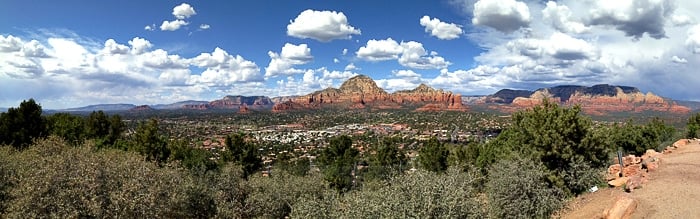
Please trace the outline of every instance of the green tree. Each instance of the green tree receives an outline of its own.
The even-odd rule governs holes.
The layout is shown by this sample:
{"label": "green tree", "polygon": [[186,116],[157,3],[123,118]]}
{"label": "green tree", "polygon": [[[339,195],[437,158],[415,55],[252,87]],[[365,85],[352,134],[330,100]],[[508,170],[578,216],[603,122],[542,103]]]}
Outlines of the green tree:
{"label": "green tree", "polygon": [[233,162],[243,168],[243,177],[247,179],[253,173],[261,168],[262,168],[262,161],[258,153],[258,150],[255,144],[245,141],[245,136],[241,133],[240,133],[227,136],[225,140],[227,151],[223,156],[223,160],[226,162]]}
{"label": "green tree", "polygon": [[0,114],[0,144],[9,144],[19,149],[24,149],[31,143],[33,139],[47,136],[46,121],[42,114],[42,107],[32,99],[21,102],[19,108],[9,108],[7,112]]}
{"label": "green tree", "polygon": [[115,144],[116,141],[121,138],[122,133],[125,131],[126,127],[121,117],[121,116],[114,114],[116,115],[112,115],[109,119],[109,127],[108,132],[106,136],[106,142],[104,143],[111,145]]}
{"label": "green tree", "polygon": [[448,158],[449,166],[455,166],[460,167],[463,171],[467,171],[475,167],[476,167],[479,154],[479,150],[481,146],[475,142],[471,142],[466,145],[455,145],[450,151],[450,157]]}
{"label": "green tree", "polygon": [[85,122],[86,127],[85,128],[85,134],[87,138],[92,139],[99,139],[104,137],[108,135],[109,133],[110,124],[108,116],[104,112],[100,110],[101,111],[94,111],[90,113]]}
{"label": "green tree", "polygon": [[609,144],[615,147],[621,147],[625,152],[637,155],[639,156],[645,153],[646,149],[657,149],[665,143],[673,140],[674,134],[676,131],[673,127],[666,125],[661,119],[655,118],[648,123],[643,125],[635,125],[631,119],[623,125],[613,125],[606,135],[608,138]]}
{"label": "green tree", "polygon": [[352,188],[353,184],[353,175],[352,175],[356,165],[356,159],[360,151],[352,147],[352,140],[347,135],[342,135],[337,137],[332,138],[328,147],[323,150],[318,158],[319,162],[323,168],[324,177],[329,183],[330,187],[341,193],[348,191]]}
{"label": "green tree", "polygon": [[421,165],[421,167],[429,171],[441,173],[447,170],[448,164],[448,160],[449,152],[446,148],[443,143],[439,142],[436,138],[432,137],[429,141],[425,142],[423,146],[419,152],[419,156],[418,160]]}
{"label": "green tree", "polygon": [[299,157],[295,158],[287,153],[284,153],[277,156],[276,162],[275,166],[277,166],[281,169],[292,175],[297,176],[303,176],[307,175],[307,174],[310,169],[310,160],[306,157]]}
{"label": "green tree", "polygon": [[117,141],[120,138],[126,127],[119,115],[115,115],[109,116],[102,111],[93,111],[87,118],[85,122],[85,134],[86,138],[96,140],[96,144],[98,148],[105,147],[112,147]]}
{"label": "green tree", "polygon": [[604,139],[593,132],[591,120],[580,116],[580,106],[569,108],[560,107],[556,104],[545,100],[542,104],[531,109],[513,114],[512,125],[502,132],[494,142],[489,144],[490,147],[504,147],[514,152],[519,156],[530,158],[543,163],[547,169],[553,171],[548,178],[553,185],[564,189],[568,192],[574,192],[565,186],[569,184],[560,176],[554,173],[569,170],[575,161],[587,162],[593,168],[603,167],[607,161],[609,148],[604,143]]}
{"label": "green tree", "polygon": [[691,116],[688,120],[686,128],[687,130],[686,137],[689,138],[698,138],[700,135],[699,136],[700,128],[700,112],[696,114]]}
{"label": "green tree", "polygon": [[134,146],[136,150],[140,153],[145,156],[148,161],[153,161],[160,165],[166,162],[171,152],[164,137],[159,133],[159,128],[157,119],[152,119],[147,122],[143,122],[139,124],[134,135]]}
{"label": "green tree", "polygon": [[238,133],[238,134],[227,135],[225,139],[225,145],[227,152],[228,153],[225,153],[223,157],[224,161],[237,161],[240,156],[242,153],[246,143],[244,137],[245,137],[242,133]]}
{"label": "green tree", "polygon": [[381,145],[377,148],[375,153],[369,155],[369,166],[366,174],[368,178],[372,179],[373,178],[380,179],[384,180],[396,175],[403,173],[407,168],[407,159],[405,155],[392,140],[386,138],[382,140]]}
{"label": "green tree", "polygon": [[211,170],[216,170],[219,166],[217,162],[211,159],[213,157],[211,152],[204,150],[205,149],[194,148],[190,146],[184,141],[171,141],[168,145],[171,152],[171,159],[180,161],[180,164],[184,167],[199,173],[204,173]]}
{"label": "green tree", "polygon": [[70,144],[74,146],[81,144],[85,137],[84,130],[85,127],[83,118],[78,116],[73,115],[68,113],[57,113],[47,117],[48,127],[49,133],[60,137],[67,141]]}

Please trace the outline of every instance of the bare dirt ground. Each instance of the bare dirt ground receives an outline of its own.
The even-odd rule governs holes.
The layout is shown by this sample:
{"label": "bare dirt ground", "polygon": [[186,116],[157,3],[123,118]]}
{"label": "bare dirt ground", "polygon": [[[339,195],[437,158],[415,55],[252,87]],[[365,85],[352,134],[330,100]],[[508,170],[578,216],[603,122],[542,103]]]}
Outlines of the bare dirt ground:
{"label": "bare dirt ground", "polygon": [[602,216],[603,211],[614,203],[618,196],[628,195],[639,202],[632,218],[700,218],[700,142],[696,141],[675,149],[672,153],[663,155],[659,169],[649,173],[649,181],[643,184],[641,188],[635,190],[631,193],[626,193],[620,188],[606,188],[593,193],[583,195],[570,202],[566,211],[560,216],[564,218],[596,218]]}

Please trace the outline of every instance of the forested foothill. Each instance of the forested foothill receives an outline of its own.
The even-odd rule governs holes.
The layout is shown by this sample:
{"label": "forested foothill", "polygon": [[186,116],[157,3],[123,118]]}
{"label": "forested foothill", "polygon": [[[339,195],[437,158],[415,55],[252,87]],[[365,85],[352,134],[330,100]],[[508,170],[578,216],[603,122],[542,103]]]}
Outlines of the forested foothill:
{"label": "forested foothill", "polygon": [[[547,101],[530,109],[517,112],[508,117],[486,115],[482,113],[350,112],[346,114],[329,112],[279,114],[280,120],[252,114],[223,116],[225,123],[214,123],[208,120],[189,120],[186,116],[138,118],[98,111],[83,115],[64,113],[45,114],[39,104],[30,99],[0,115],[0,218],[95,218],[114,217],[137,218],[501,218],[547,218],[563,207],[566,200],[586,192],[590,187],[603,185],[604,168],[611,164],[615,153],[641,154],[647,149],[661,150],[678,137],[697,137],[700,130],[700,114],[691,116],[684,129],[677,129],[658,118],[642,123],[632,120],[617,123],[596,121],[582,115],[579,107],[563,107]],[[281,127],[288,135],[269,133],[269,126]],[[305,132],[322,133],[319,138],[303,138]],[[393,123],[385,129],[355,128],[380,126],[384,123]],[[218,137],[210,137],[216,133],[225,133]],[[325,113],[336,115],[331,120]]]}

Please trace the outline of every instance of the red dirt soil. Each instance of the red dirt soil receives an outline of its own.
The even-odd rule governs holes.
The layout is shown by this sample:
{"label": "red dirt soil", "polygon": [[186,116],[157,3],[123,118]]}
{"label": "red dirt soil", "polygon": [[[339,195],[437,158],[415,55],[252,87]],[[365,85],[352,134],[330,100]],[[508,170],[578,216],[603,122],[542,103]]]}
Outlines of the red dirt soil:
{"label": "red dirt soil", "polygon": [[[663,156],[658,170],[649,173],[650,180],[642,185],[642,187],[627,195],[638,201],[638,205],[631,218],[700,218],[700,171],[700,141],[691,141],[688,145],[682,146]],[[565,211],[560,214],[561,218],[600,218],[604,210],[612,205],[618,196],[625,194],[622,188],[605,188],[596,192],[582,195],[571,201]]]}

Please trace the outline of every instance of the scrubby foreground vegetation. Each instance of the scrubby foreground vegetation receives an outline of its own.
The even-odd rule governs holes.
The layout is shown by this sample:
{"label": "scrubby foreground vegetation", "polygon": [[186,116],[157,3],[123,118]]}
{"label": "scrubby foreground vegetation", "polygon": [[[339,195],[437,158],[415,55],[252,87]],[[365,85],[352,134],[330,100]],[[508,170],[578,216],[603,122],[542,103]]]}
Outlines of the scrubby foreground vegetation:
{"label": "scrubby foreground vegetation", "polygon": [[[185,145],[181,140],[165,136],[160,132],[157,120],[142,121],[132,133],[125,133],[125,125],[119,116],[95,112],[85,118],[64,113],[44,116],[39,105],[30,100],[0,115],[0,185],[0,218],[25,218],[48,217],[58,218],[109,217],[144,218],[281,218],[287,216],[294,218],[545,218],[561,208],[566,200],[602,183],[602,169],[608,165],[612,154],[620,148],[628,153],[639,153],[648,148],[657,149],[664,146],[680,132],[658,120],[645,124],[596,124],[580,114],[580,107],[564,108],[545,101],[541,106],[513,114],[511,125],[495,138],[485,141],[472,141],[463,145],[441,142],[434,138],[421,143],[415,160],[408,159],[404,150],[391,138],[379,139],[369,152],[360,153],[353,146],[353,139],[348,136],[333,137],[316,159],[285,158],[264,170],[269,176],[259,174],[264,169],[257,144],[239,133],[226,137],[226,150],[218,154]],[[696,134],[700,115],[689,119],[687,136]]]}

